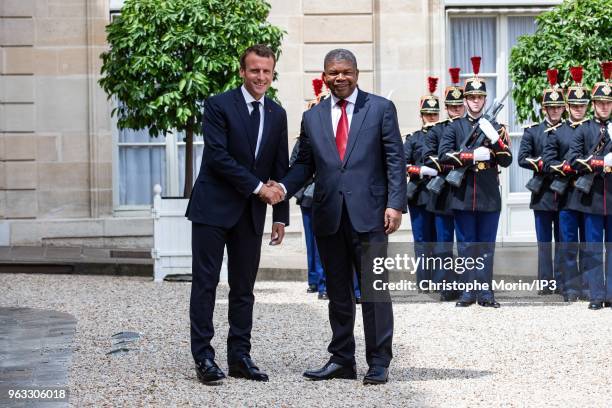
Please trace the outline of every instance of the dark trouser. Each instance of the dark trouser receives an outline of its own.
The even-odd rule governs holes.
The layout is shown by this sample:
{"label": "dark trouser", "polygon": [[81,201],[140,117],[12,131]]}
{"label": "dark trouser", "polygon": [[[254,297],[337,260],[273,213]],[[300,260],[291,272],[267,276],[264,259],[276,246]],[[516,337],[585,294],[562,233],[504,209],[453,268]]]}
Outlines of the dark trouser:
{"label": "dark trouser", "polygon": [[300,207],[302,216],[306,246],[308,271],[308,285],[311,286],[313,285],[317,287],[319,294],[326,291],[325,273],[322,265],[314,236],[312,218],[312,208],[308,207]]}
{"label": "dark trouser", "polygon": [[467,268],[461,277],[461,282],[476,282],[488,285],[488,289],[484,290],[470,291],[463,291],[460,300],[465,302],[482,301],[492,301],[494,298],[492,287],[493,266],[495,247],[495,243],[500,212],[468,211],[455,210],[454,215],[459,257],[466,259],[470,258],[474,260],[478,258],[482,258],[484,267]]}
{"label": "dark trouser", "polygon": [[214,358],[215,352],[210,343],[214,335],[213,316],[216,293],[225,245],[227,246],[228,262],[228,279],[230,289],[228,303],[229,333],[227,340],[228,364],[236,363],[243,356],[250,357],[252,320],[254,298],[253,290],[260,259],[262,236],[255,233],[252,223],[250,206],[247,206],[236,225],[228,229],[204,224],[192,223],[192,283],[190,305],[191,339],[191,347],[194,360],[199,361],[205,358]]}
{"label": "dark trouser", "polygon": [[[354,297],[353,282],[354,270],[357,270],[363,282],[368,280],[361,275],[361,261],[363,245],[372,244],[377,248],[376,252],[386,252],[387,237],[383,232],[357,233],[352,226],[346,208],[344,206],[339,229],[334,234],[326,236],[316,236],[317,244],[327,277],[327,290],[329,298],[329,318],[332,331],[332,339],[327,350],[332,354],[330,361],[342,365],[355,365],[355,351],[354,326],[356,309]],[[366,360],[369,365],[378,365],[388,367],[392,357],[393,313],[390,298],[385,302],[381,301],[371,302],[364,298],[361,305],[363,317],[366,351]]]}
{"label": "dark trouser", "polygon": [[[559,274],[561,252],[560,254],[559,235],[559,212],[555,211],[546,211],[534,210],[534,214],[536,233],[538,244],[538,271],[537,276],[538,280],[544,280],[551,283]],[[553,260],[553,247],[552,242],[553,236],[555,241],[554,254],[554,263]]]}
{"label": "dark trouser", "polygon": [[[560,210],[559,217],[561,249],[561,263],[560,274],[562,278],[561,282],[558,281],[559,286],[562,290],[562,294],[568,296],[578,296],[583,288],[582,268],[585,259],[585,255],[582,244],[584,241],[584,227],[583,214],[573,210]],[[578,259],[580,253],[580,268]],[[583,279],[586,280],[586,274]]]}
{"label": "dark trouser", "polygon": [[[434,214],[426,209],[426,205],[418,206],[411,205],[409,208],[414,244],[415,258],[422,257],[427,258],[433,254],[433,246],[436,236]],[[432,281],[432,271],[422,266],[425,262],[419,264],[416,273],[416,279],[418,287],[421,288],[421,282]]]}
{"label": "dark trouser", "polygon": [[[612,301],[612,266],[609,264],[612,263],[612,215],[608,215],[584,214],[586,246],[585,247],[585,259],[584,266],[589,284],[590,297],[590,301],[596,302],[605,301]],[[604,247],[605,249],[605,265],[604,262]]]}
{"label": "dark trouser", "polygon": [[[435,221],[436,243],[434,247],[434,256],[438,259],[444,260],[453,257],[454,225],[454,217],[451,215],[435,214]],[[453,270],[448,270],[444,268],[444,261],[441,268],[436,267],[433,272],[433,282],[440,283],[445,280],[448,282],[452,282],[457,279]]]}

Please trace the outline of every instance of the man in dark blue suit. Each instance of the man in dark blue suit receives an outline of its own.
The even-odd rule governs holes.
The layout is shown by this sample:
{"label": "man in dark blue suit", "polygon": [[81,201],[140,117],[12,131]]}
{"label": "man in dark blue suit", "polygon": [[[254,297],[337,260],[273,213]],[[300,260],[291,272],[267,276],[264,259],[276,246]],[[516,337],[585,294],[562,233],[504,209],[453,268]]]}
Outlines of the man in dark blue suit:
{"label": "man in dark blue suit", "polygon": [[267,46],[257,45],[247,49],[240,60],[240,74],[244,81],[241,87],[210,98],[205,102],[203,128],[205,146],[200,171],[192,192],[186,215],[192,223],[192,287],[190,304],[191,348],[199,380],[206,384],[214,384],[226,377],[214,360],[215,354],[211,342],[214,334],[213,317],[216,291],[225,247],[228,255],[229,304],[228,308],[229,330],[227,341],[227,352],[230,376],[266,382],[269,377],[255,365],[250,356],[253,305],[254,301],[253,289],[259,263],[266,208],[266,203],[273,204],[272,244],[280,244],[284,236],[284,228],[289,222],[288,202],[283,201],[283,194],[265,184],[270,179],[280,179],[288,170],[288,147],[286,111],[264,95],[272,82],[276,55]]}
{"label": "man in dark blue suit", "polygon": [[[329,300],[329,317],[332,330],[332,339],[327,350],[333,355],[323,368],[305,372],[304,376],[313,380],[325,380],[335,378],[356,378],[354,326],[355,316],[355,303],[352,278],[355,270],[360,274],[362,284],[367,278],[367,271],[361,271],[361,257],[367,253],[368,260],[373,252],[363,250],[366,245],[379,255],[385,256],[388,236],[399,228],[402,214],[406,209],[405,161],[395,107],[389,100],[362,91],[357,88],[358,72],[355,56],[349,50],[337,49],[328,53],[324,62],[324,79],[332,92],[331,96],[303,114],[300,151],[295,163],[281,183],[285,188],[288,196],[293,196],[314,174],[315,186],[313,207],[314,231],[321,259],[327,275],[327,288]],[[362,306],[366,347],[366,358],[370,368],[364,379],[365,384],[379,384],[387,381],[389,364],[392,356],[393,314],[388,291],[374,302],[368,300],[364,293],[365,285],[362,289]]]}

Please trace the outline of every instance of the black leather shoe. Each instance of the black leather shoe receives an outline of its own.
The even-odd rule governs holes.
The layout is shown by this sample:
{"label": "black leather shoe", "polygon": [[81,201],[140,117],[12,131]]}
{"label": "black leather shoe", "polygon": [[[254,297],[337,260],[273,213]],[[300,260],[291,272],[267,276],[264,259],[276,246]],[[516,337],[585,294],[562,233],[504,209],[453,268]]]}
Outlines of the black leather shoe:
{"label": "black leather shoe", "polygon": [[198,380],[204,384],[209,385],[216,385],[220,384],[222,380],[226,378],[225,374],[223,372],[217,365],[213,359],[205,359],[201,361],[196,363],[195,367]]}
{"label": "black leather shoe", "polygon": [[570,294],[572,295],[565,295],[563,296],[564,300],[564,302],[574,302],[578,300],[578,296],[574,294]]}
{"label": "black leather shoe", "polygon": [[307,293],[314,293],[318,292],[318,289],[317,285],[309,285],[307,291]]}
{"label": "black leather shoe", "polygon": [[312,370],[308,370],[303,373],[303,376],[313,381],[328,380],[336,378],[343,379],[356,379],[356,365],[346,366],[331,362],[329,362],[319,369]]}
{"label": "black leather shoe", "polygon": [[500,305],[497,301],[493,300],[487,300],[479,302],[478,303],[479,305],[483,307],[487,307],[498,308],[500,307]]}
{"label": "black leather shoe", "polygon": [[388,368],[380,366],[371,366],[365,376],[363,380],[363,385],[374,385],[387,383],[388,379]]}
{"label": "black leather shoe", "polygon": [[458,299],[459,298],[459,294],[453,291],[442,291],[440,295],[440,301],[445,302],[450,301],[454,301]]}
{"label": "black leather shoe", "polygon": [[318,299],[321,300],[328,300],[329,298],[327,294],[327,292],[320,292],[318,295]]}
{"label": "black leather shoe", "polygon": [[547,287],[543,289],[539,291],[538,290],[538,295],[541,296],[552,295],[554,292],[549,288]]}
{"label": "black leather shoe", "polygon": [[593,310],[599,310],[603,308],[603,302],[590,302],[588,306],[588,309]]}
{"label": "black leather shoe", "polygon": [[603,307],[612,308],[612,303],[611,301],[607,301],[603,303]]}
{"label": "black leather shoe", "polygon": [[239,362],[229,365],[229,376],[237,378],[243,378],[255,381],[267,382],[269,379],[267,374],[261,371],[249,357],[242,357]]}
{"label": "black leather shoe", "polygon": [[457,301],[455,306],[458,307],[468,307],[475,303],[474,301],[466,301],[461,300]]}

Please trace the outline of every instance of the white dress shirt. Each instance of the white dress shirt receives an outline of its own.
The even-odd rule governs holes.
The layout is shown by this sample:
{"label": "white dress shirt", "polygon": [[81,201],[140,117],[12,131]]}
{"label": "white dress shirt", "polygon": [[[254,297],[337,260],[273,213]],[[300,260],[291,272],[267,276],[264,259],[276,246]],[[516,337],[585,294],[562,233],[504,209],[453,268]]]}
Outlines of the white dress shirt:
{"label": "white dress shirt", "polygon": [[264,105],[265,97],[262,96],[259,100],[256,100],[246,89],[244,85],[242,85],[241,90],[246,102],[249,114],[250,115],[254,109],[252,103],[256,101],[260,103],[259,107],[260,117],[260,121],[256,146],[255,153],[255,157],[257,157],[262,137],[263,130],[264,124]]}
{"label": "white dress shirt", "polygon": [[[253,107],[252,102],[256,101],[260,103],[259,107],[260,117],[260,121],[257,140],[255,152],[255,157],[257,157],[262,137],[264,122],[264,103],[265,97],[262,97],[257,101],[247,90],[243,84],[241,90],[246,103],[248,110],[250,116],[254,108]],[[252,194],[258,194],[263,185],[261,181]]]}
{"label": "white dress shirt", "polygon": [[[332,125],[335,139],[338,124],[342,113],[342,109],[337,104],[340,98],[335,97],[333,93],[330,93],[331,97],[331,109]],[[355,105],[358,93],[358,88],[356,87],[351,95],[345,99],[347,103],[346,108],[349,130],[350,132],[350,127],[354,110]],[[286,187],[281,183],[279,183],[286,195],[287,192]]]}
{"label": "white dress shirt", "polygon": [[[255,158],[257,157],[261,142],[262,138],[264,123],[265,113],[264,106],[265,97],[263,96],[257,101],[248,91],[243,84],[241,88],[242,93],[248,108],[249,115],[251,114],[254,108],[252,102],[256,101],[260,103],[259,108],[260,116],[260,120],[257,140],[255,152]],[[263,187],[263,183],[260,181],[253,194],[258,194],[262,187]],[[274,222],[274,224],[286,225],[282,222]]]}
{"label": "white dress shirt", "polygon": [[[336,105],[340,99],[333,95],[333,92],[331,95],[331,112],[332,122],[334,137],[336,136],[337,128],[342,112],[341,106]],[[345,98],[346,102],[346,110],[348,121],[349,131],[351,123],[355,105],[358,93],[358,88],[355,88],[353,92],[349,97]]]}

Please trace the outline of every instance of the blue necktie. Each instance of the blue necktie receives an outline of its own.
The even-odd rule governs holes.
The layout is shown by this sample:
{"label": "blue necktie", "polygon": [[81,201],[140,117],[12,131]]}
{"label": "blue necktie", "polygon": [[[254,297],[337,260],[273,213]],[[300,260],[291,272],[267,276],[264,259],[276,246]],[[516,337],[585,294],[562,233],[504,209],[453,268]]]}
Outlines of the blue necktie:
{"label": "blue necktie", "polygon": [[256,101],[251,102],[253,109],[250,115],[250,122],[251,120],[250,129],[250,141],[253,151],[253,155],[255,155],[256,150],[260,124],[260,112],[259,108],[260,102]]}

